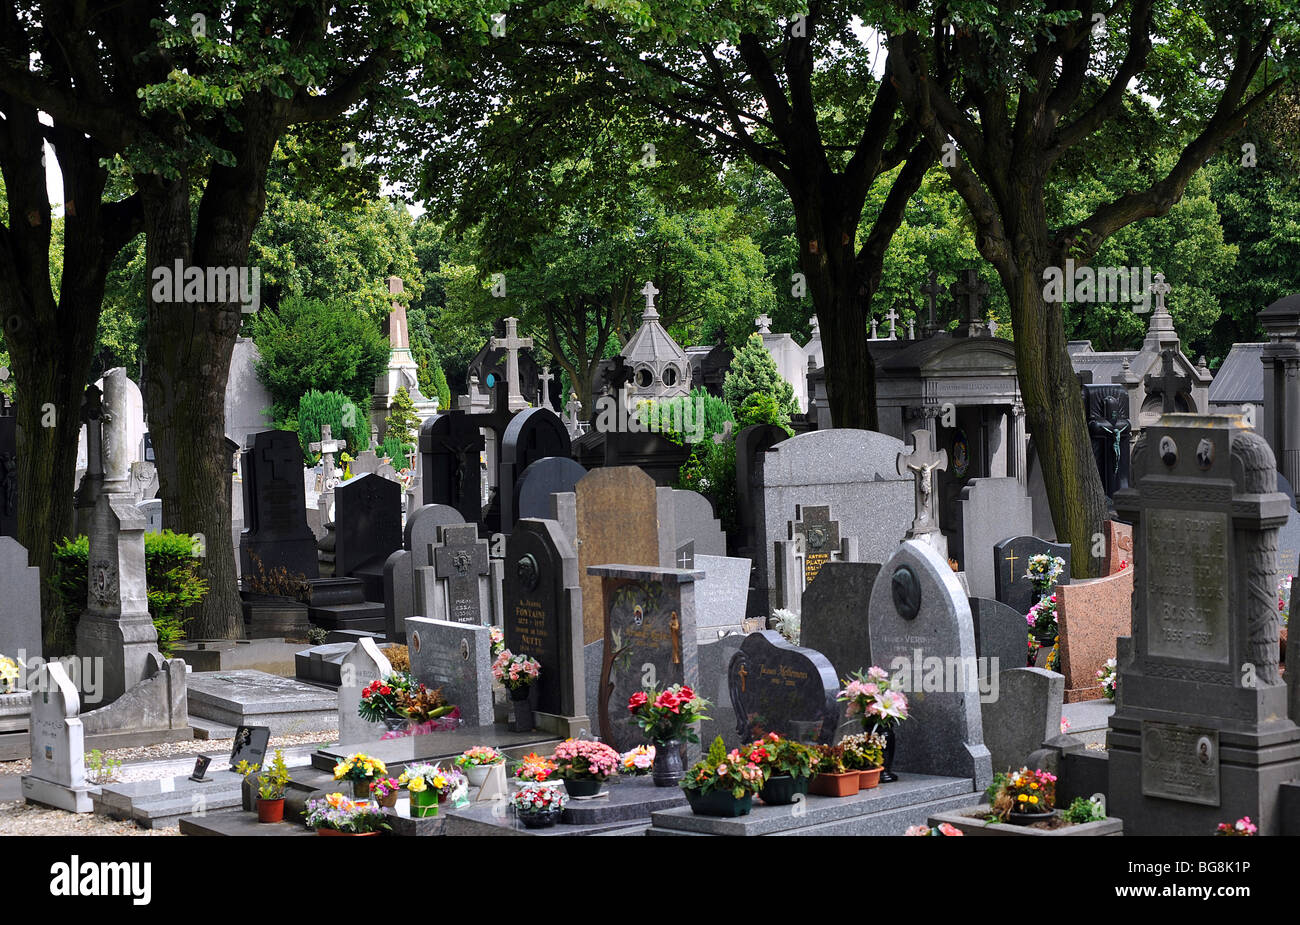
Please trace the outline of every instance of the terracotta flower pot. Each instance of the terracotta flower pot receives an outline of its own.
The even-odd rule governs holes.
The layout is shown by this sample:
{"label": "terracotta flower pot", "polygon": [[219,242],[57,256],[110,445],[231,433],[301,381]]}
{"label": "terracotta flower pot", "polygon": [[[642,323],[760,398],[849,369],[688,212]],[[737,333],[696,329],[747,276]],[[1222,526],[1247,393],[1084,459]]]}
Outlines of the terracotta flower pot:
{"label": "terracotta flower pot", "polygon": [[859,789],[863,790],[876,788],[880,782],[883,770],[883,766],[859,771]]}
{"label": "terracotta flower pot", "polygon": [[826,773],[816,775],[810,783],[809,792],[814,794],[831,797],[845,797],[855,795],[860,790],[860,772],[856,771],[841,773]]}
{"label": "terracotta flower pot", "polygon": [[283,821],[285,799],[281,798],[277,799],[258,799],[257,806],[259,823],[278,823]]}
{"label": "terracotta flower pot", "polygon": [[395,808],[398,797],[398,791],[394,791],[383,797],[376,797],[376,800],[379,806],[389,808]]}

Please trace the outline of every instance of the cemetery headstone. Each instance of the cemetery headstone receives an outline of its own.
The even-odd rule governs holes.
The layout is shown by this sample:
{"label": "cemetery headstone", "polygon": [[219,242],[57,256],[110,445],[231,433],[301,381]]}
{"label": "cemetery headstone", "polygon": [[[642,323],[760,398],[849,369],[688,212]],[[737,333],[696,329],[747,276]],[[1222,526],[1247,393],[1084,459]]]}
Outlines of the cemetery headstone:
{"label": "cemetery headstone", "polygon": [[343,746],[379,740],[386,730],[382,724],[371,722],[361,717],[358,712],[362,691],[367,685],[392,673],[391,663],[370,637],[362,637],[340,663],[340,684],[338,695],[339,743]]}
{"label": "cemetery headstone", "polygon": [[339,577],[351,575],[365,563],[382,563],[394,551],[402,547],[401,489],[399,484],[376,474],[365,474],[341,483],[336,490],[336,513],[335,575]]}
{"label": "cemetery headstone", "polygon": [[1028,627],[1025,614],[999,601],[979,598],[969,598],[969,603],[975,636],[976,656],[990,664],[990,670],[994,669],[1003,671],[1026,666]]}
{"label": "cemetery headstone", "polygon": [[962,490],[959,498],[961,552],[958,558],[973,597],[997,598],[992,550],[995,544],[1009,537],[1029,534],[1032,529],[1032,503],[1017,478],[979,478],[971,480]]}
{"label": "cemetery headstone", "polygon": [[0,650],[0,654],[11,657],[19,657],[27,661],[41,656],[42,646],[39,568],[28,566],[28,551],[12,536],[0,536]]}
{"label": "cemetery headstone", "polygon": [[392,642],[405,642],[405,620],[416,615],[414,572],[412,566],[412,552],[407,549],[398,549],[391,553],[383,565],[384,612],[385,637]]}
{"label": "cemetery headstone", "polygon": [[547,519],[552,517],[551,495],[556,492],[573,492],[577,484],[588,472],[583,466],[571,458],[560,456],[537,459],[522,470],[514,485],[514,508],[516,520],[524,518]]}
{"label": "cemetery headstone", "polygon": [[445,701],[459,706],[462,722],[472,726],[491,726],[494,721],[492,688],[490,631],[488,627],[442,621],[413,616],[407,623],[408,648],[412,673],[418,681],[433,689],[441,688]]}
{"label": "cemetery headstone", "polygon": [[1115,491],[1127,486],[1131,470],[1130,447],[1132,426],[1130,416],[1128,392],[1123,385],[1113,384],[1083,385],[1088,429],[1098,469],[1107,497],[1113,497]]}
{"label": "cemetery headstone", "polygon": [[103,422],[102,454],[105,492],[130,492],[130,465],[137,457],[144,435],[143,403],[139,387],[128,377],[124,368],[116,367],[105,372],[102,380],[104,417]]}
{"label": "cemetery headstone", "polygon": [[1122,568],[1132,566],[1134,562],[1133,529],[1131,525],[1115,521],[1107,521],[1105,528],[1105,558],[1103,574],[1112,574]]}
{"label": "cemetery headstone", "polygon": [[478,528],[472,524],[444,526],[441,531],[442,544],[434,548],[434,567],[436,576],[445,582],[448,621],[475,626],[482,625],[490,607],[487,597],[488,555],[488,541],[478,539]]}
{"label": "cemetery headstone", "polygon": [[563,458],[571,455],[571,440],[562,420],[549,408],[538,407],[522,411],[511,420],[503,435],[498,473],[498,496],[500,500],[500,532],[509,533],[519,516],[515,503],[516,497],[515,485],[523,472],[533,463],[545,458]]}
{"label": "cemetery headstone", "polygon": [[575,487],[578,542],[578,573],[582,594],[585,641],[591,641],[604,635],[604,616],[602,609],[600,579],[589,572],[590,566],[614,563],[636,566],[657,566],[659,562],[656,492],[653,479],[635,467],[598,468],[584,477]]}
{"label": "cemetery headstone", "polygon": [[1060,674],[1039,668],[1020,667],[1002,671],[998,677],[998,696],[985,699],[981,705],[985,743],[990,753],[994,772],[1009,772],[1025,766],[1030,754],[1043,747],[1044,743],[1060,735],[1064,679]]}
{"label": "cemetery headstone", "polygon": [[241,762],[246,761],[251,765],[262,765],[268,748],[270,739],[270,728],[266,726],[240,725],[236,731],[229,760],[229,769],[234,770]]}
{"label": "cemetery headstone", "polygon": [[532,656],[541,664],[535,708],[538,712],[567,717],[586,717],[588,708],[577,556],[555,520],[525,519],[518,521],[515,529],[507,539],[504,569],[502,612],[505,644],[513,653]]}
{"label": "cemetery headstone", "polygon": [[420,426],[419,447],[421,457],[421,483],[424,503],[446,505],[458,510],[465,522],[478,523],[482,512],[482,480],[481,457],[486,445],[484,437],[476,423],[463,411],[450,411],[434,415]]}
{"label": "cemetery headstone", "polygon": [[1285,494],[1276,491],[1276,464],[1266,440],[1236,416],[1166,415],[1143,431],[1133,449],[1133,487],[1115,494],[1118,514],[1134,526],[1136,556],[1130,645],[1118,667],[1122,692],[1109,724],[1109,813],[1124,819],[1125,834],[1197,834],[1213,831],[1217,822],[1251,816],[1262,835],[1280,834],[1278,784],[1300,775],[1300,729],[1287,720],[1287,689],[1280,676],[1276,584],[1276,533],[1291,508]]}
{"label": "cemetery headstone", "polygon": [[823,654],[833,665],[838,678],[844,679],[858,669],[864,670],[872,665],[865,602],[870,600],[872,590],[882,567],[877,563],[829,562],[822,567],[819,576],[803,591],[801,617],[801,644]]}
{"label": "cemetery headstone", "polygon": [[252,448],[244,452],[242,457],[245,529],[241,535],[240,548],[241,573],[247,575],[254,571],[251,556],[255,553],[268,571],[284,566],[290,574],[303,574],[309,579],[319,577],[316,540],[305,518],[305,491],[302,478],[302,455],[297,434],[286,431],[265,431],[254,435]]}
{"label": "cemetery headstone", "polygon": [[840,548],[840,522],[831,519],[829,506],[808,506],[796,508],[796,520],[789,523],[789,538],[794,541],[796,555],[801,554],[804,589],[816,578],[822,568]]}
{"label": "cemetery headstone", "polygon": [[691,557],[698,555],[720,557],[727,555],[725,535],[718,519],[714,517],[712,503],[698,492],[662,487],[657,490],[659,530],[660,565],[664,567],[695,568],[690,559],[683,561],[679,553],[689,545]]}
{"label": "cemetery headstone", "polygon": [[993,548],[995,589],[996,599],[1025,615],[1037,600],[1032,581],[1026,575],[1030,556],[1042,554],[1062,558],[1066,564],[1057,584],[1070,582],[1072,563],[1070,544],[1059,544],[1032,536],[1017,536],[997,542]]}
{"label": "cemetery headstone", "polygon": [[620,565],[591,566],[588,573],[601,580],[600,598],[605,617],[605,643],[598,711],[602,740],[623,752],[643,742],[642,732],[627,721],[626,705],[630,696],[651,684],[661,688],[680,683],[694,687],[698,684],[697,641],[694,582],[703,576],[701,572]]}
{"label": "cemetery headstone", "polygon": [[62,663],[52,660],[41,665],[34,678],[30,718],[30,772],[22,776],[21,784],[24,800],[78,813],[92,813],[91,791],[86,781],[84,760],[85,746],[83,725],[79,718],[80,704],[78,694]]}
{"label": "cemetery headstone", "polygon": [[1103,694],[1097,674],[1108,659],[1116,657],[1116,637],[1127,634],[1131,619],[1134,584],[1134,569],[1126,569],[1099,579],[1081,581],[1058,587],[1058,634],[1061,658],[1061,671],[1065,677],[1065,702],[1076,702],[1101,698]]}
{"label": "cemetery headstone", "polygon": [[144,515],[146,522],[146,533],[162,533],[162,501],[157,499],[151,499],[136,503],[138,510]]}
{"label": "cemetery headstone", "polygon": [[689,567],[704,573],[704,578],[696,583],[696,606],[698,638],[701,643],[714,640],[723,632],[741,632],[745,617],[746,598],[752,563],[750,559],[708,555],[694,555]]}
{"label": "cemetery headstone", "polygon": [[741,738],[737,733],[736,715],[731,703],[731,693],[727,671],[747,634],[734,633],[706,642],[702,640],[698,648],[700,686],[695,690],[711,703],[707,713],[709,719],[701,721],[699,731],[700,743],[710,743],[720,734],[729,748],[738,747],[750,740]]}
{"label": "cemetery headstone", "polygon": [[948,454],[946,449],[934,450],[933,435],[927,430],[917,430],[912,435],[913,449],[908,453],[898,455],[897,462],[898,475],[913,477],[914,481],[915,498],[914,502],[915,516],[905,537],[913,539],[923,539],[932,543],[941,554],[946,557],[947,545],[940,528],[938,515],[936,471],[946,471],[948,464]]}
{"label": "cemetery headstone", "polygon": [[17,535],[18,511],[18,483],[16,437],[16,418],[7,397],[0,393],[0,537],[12,537]]}
{"label": "cemetery headstone", "polygon": [[[870,647],[873,663],[903,679],[903,688],[909,695],[910,718],[897,731],[894,770],[969,778],[979,792],[991,781],[991,759],[982,737],[978,668],[968,597],[948,565],[929,544],[911,540],[903,542],[884,564],[872,590],[868,611]],[[933,683],[933,667],[940,666],[940,684]]]}
{"label": "cemetery headstone", "polygon": [[841,710],[835,699],[839,688],[834,666],[820,653],[808,648],[795,647],[774,631],[764,630],[747,636],[729,663],[727,674],[730,699],[737,721],[736,733],[743,741],[753,741],[771,732],[805,743],[831,744]]}

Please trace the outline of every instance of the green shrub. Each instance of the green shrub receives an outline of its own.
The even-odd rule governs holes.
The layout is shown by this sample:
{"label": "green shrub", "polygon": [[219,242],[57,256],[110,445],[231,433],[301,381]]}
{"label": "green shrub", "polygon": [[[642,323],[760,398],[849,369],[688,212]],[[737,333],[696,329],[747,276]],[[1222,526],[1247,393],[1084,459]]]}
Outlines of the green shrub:
{"label": "green shrub", "polygon": [[387,456],[391,461],[393,466],[398,469],[406,467],[408,463],[408,454],[413,453],[415,448],[414,443],[405,443],[390,436],[385,438],[380,444],[377,453],[380,457]]}
{"label": "green shrub", "polygon": [[1082,824],[1103,820],[1107,818],[1103,807],[1098,803],[1083,797],[1077,797],[1063,813],[1064,820],[1074,824]]}
{"label": "green shrub", "polygon": [[451,409],[451,391],[445,373],[439,364],[434,367],[433,377],[436,394],[438,398],[440,411],[446,411]]}
{"label": "green shrub", "polygon": [[[185,637],[185,609],[202,600],[208,589],[208,583],[197,575],[198,562],[193,537],[165,530],[161,533],[146,533],[144,537],[148,608],[158,634],[159,651],[168,658]],[[88,539],[85,535],[55,543],[54,566],[49,585],[60,597],[74,633],[76,623],[87,606],[88,586]]]}
{"label": "green shrub", "polygon": [[782,378],[760,335],[755,333],[736,351],[724,380],[723,390],[725,399],[739,419],[745,400],[754,394],[759,393],[772,397],[778,409],[784,411],[785,419],[779,423],[788,423],[790,414],[797,413],[798,408],[792,385]]}
{"label": "green shrub", "polygon": [[[314,465],[319,459],[319,455],[307,449],[311,444],[319,441],[323,426],[329,424],[334,439],[346,440],[348,450],[354,457],[369,447],[368,418],[363,410],[340,392],[320,392],[313,389],[303,395],[299,401],[296,427],[306,465]],[[352,422],[351,426],[345,426],[345,419]]]}
{"label": "green shrub", "polygon": [[420,421],[413,402],[405,386],[399,388],[394,396],[389,409],[389,413],[385,420],[385,439],[392,439],[402,444],[410,444],[414,442]]}

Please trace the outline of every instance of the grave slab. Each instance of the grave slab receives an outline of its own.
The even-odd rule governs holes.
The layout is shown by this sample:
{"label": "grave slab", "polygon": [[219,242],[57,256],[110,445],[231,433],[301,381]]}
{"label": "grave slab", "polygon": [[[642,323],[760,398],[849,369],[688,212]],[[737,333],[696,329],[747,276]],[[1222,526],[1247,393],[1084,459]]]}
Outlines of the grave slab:
{"label": "grave slab", "polygon": [[267,725],[275,736],[335,728],[337,721],[337,695],[330,691],[259,671],[241,669],[233,671],[191,674],[188,684],[188,707],[192,715],[232,726],[245,725]]}

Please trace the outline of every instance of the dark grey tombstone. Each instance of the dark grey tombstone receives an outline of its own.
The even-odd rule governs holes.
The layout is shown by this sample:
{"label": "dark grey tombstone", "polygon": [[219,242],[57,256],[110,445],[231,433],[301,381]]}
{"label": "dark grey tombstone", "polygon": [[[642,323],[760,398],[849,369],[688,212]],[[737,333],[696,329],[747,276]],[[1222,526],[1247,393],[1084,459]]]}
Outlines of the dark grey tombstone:
{"label": "dark grey tombstone", "polygon": [[255,573],[251,558],[255,553],[268,571],[282,566],[292,574],[302,574],[309,578],[319,578],[316,538],[306,521],[302,452],[296,433],[274,430],[254,434],[252,448],[244,452],[242,458],[245,526],[240,539],[241,575]]}
{"label": "dark grey tombstone", "polygon": [[361,566],[371,564],[381,566],[390,554],[402,547],[401,498],[401,485],[375,474],[365,474],[340,483],[335,490],[335,577],[349,576]]}
{"label": "dark grey tombstone", "polygon": [[574,492],[578,481],[587,474],[587,470],[577,462],[567,457],[545,457],[534,461],[522,470],[514,485],[513,507],[516,519],[529,518],[548,519],[552,516],[551,495],[556,492]]}
{"label": "dark grey tombstone", "polygon": [[411,559],[411,550],[399,549],[390,554],[383,567],[385,622],[385,636],[391,642],[405,642],[405,619],[415,615]]}
{"label": "dark grey tombstone", "polygon": [[582,645],[581,614],[577,614],[577,626],[573,627],[568,608],[575,604],[574,593],[578,586],[577,558],[554,520],[519,520],[506,543],[502,606],[505,645],[515,654],[529,655],[541,662],[536,710],[561,715],[577,715],[576,705],[565,703],[566,681],[573,673],[571,662],[574,641],[568,638],[573,631],[577,633],[577,644]]}
{"label": "dark grey tombstone", "polygon": [[999,601],[988,599],[968,598],[974,630],[977,657],[988,660],[998,670],[1003,671],[1026,666],[1028,654],[1027,649],[1028,627],[1025,615]]}
{"label": "dark grey tombstone", "polygon": [[1057,584],[1068,584],[1071,577],[1071,545],[1054,543],[1038,537],[1023,535],[1003,540],[993,546],[994,566],[994,578],[996,599],[1019,611],[1023,616],[1037,600],[1032,581],[1026,575],[1028,560],[1031,556],[1043,554],[1062,557],[1065,562],[1065,568]]}
{"label": "dark grey tombstone", "polygon": [[1087,425],[1100,477],[1107,497],[1113,497],[1115,491],[1128,487],[1130,475],[1130,448],[1132,432],[1128,394],[1125,386],[1113,384],[1087,385],[1083,386]]}
{"label": "dark grey tombstone", "polygon": [[456,509],[466,522],[479,523],[482,515],[481,486],[481,456],[486,444],[478,425],[469,419],[464,412],[453,410],[435,415],[421,425],[418,441],[421,458],[421,482],[424,503],[447,505]]}
{"label": "dark grey tombstone", "polygon": [[715,738],[721,734],[728,748],[737,747],[744,743],[737,734],[736,715],[731,703],[728,670],[732,659],[739,650],[746,636],[738,632],[698,645],[699,683],[696,692],[711,704],[706,711],[709,719],[701,721],[699,731],[702,747],[706,750]]}
{"label": "dark grey tombstone", "polygon": [[764,630],[747,636],[729,663],[727,674],[730,699],[736,718],[736,732],[742,741],[751,741],[773,732],[800,742],[831,744],[841,711],[836,701],[839,685],[834,668],[822,654],[812,649],[793,646],[773,630]]}
{"label": "dark grey tombstone", "polygon": [[403,546],[412,552],[412,569],[433,565],[433,550],[439,542],[439,528],[447,526],[465,523],[465,518],[455,508],[442,504],[424,504],[408,514],[403,533]]}
{"label": "dark grey tombstone", "polygon": [[548,408],[531,408],[516,415],[510,422],[503,435],[500,458],[498,491],[501,505],[500,531],[508,534],[519,517],[515,504],[515,482],[532,463],[545,458],[571,456],[571,441],[567,428],[561,418]]}
{"label": "dark grey tombstone", "polygon": [[480,578],[489,572],[488,541],[478,539],[478,527],[472,524],[444,526],[441,530],[442,544],[434,548],[434,566],[436,575],[446,582],[448,609],[448,622],[475,625],[483,625],[482,599],[480,593]]}
{"label": "dark grey tombstone", "polygon": [[266,726],[248,726],[240,725],[237,730],[230,758],[230,767],[233,771],[241,761],[246,761],[251,765],[261,765],[264,761],[270,738],[270,728]]}
{"label": "dark grey tombstone", "polygon": [[801,607],[801,643],[827,657],[835,668],[838,678],[846,678],[854,671],[868,669],[872,664],[865,602],[869,601],[872,589],[881,569],[880,564],[830,561],[822,565],[816,578],[803,591]]}

